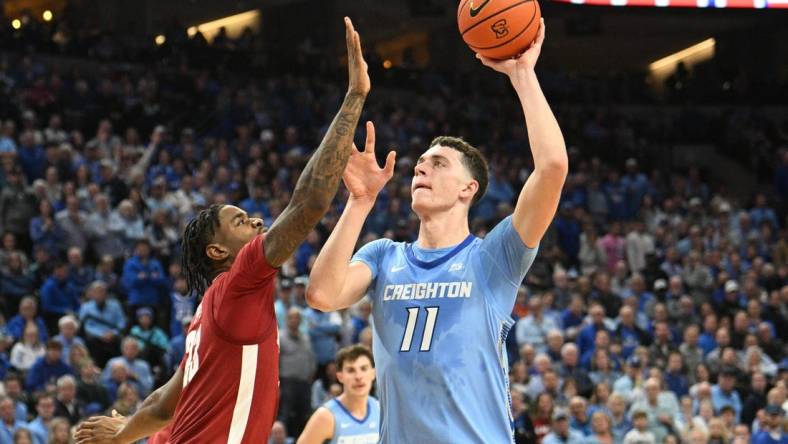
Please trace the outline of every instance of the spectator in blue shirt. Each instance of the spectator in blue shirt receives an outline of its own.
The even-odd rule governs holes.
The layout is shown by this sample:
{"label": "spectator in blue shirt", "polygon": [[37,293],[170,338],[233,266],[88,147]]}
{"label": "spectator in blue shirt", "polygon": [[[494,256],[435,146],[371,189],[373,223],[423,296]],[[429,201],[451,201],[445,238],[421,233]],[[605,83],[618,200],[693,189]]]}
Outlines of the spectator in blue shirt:
{"label": "spectator in blue shirt", "polygon": [[621,179],[621,183],[625,191],[626,201],[626,213],[627,219],[631,219],[635,217],[640,209],[643,198],[649,191],[650,187],[649,181],[645,174],[638,171],[638,164],[636,159],[630,158],[625,162],[626,172]]}
{"label": "spectator in blue shirt", "polygon": [[98,365],[103,366],[110,357],[117,355],[120,340],[119,336],[126,326],[126,319],[121,306],[117,300],[107,298],[107,288],[105,282],[96,281],[88,287],[87,294],[89,301],[82,305],[79,317],[84,326],[87,344]]}
{"label": "spectator in blue shirt", "polygon": [[372,307],[370,301],[366,299],[364,299],[357,304],[357,314],[353,315],[351,319],[352,332],[351,337],[351,342],[355,343],[359,342],[359,337],[362,330],[370,325],[370,318]]}
{"label": "spectator in blue shirt", "polygon": [[49,430],[50,423],[54,416],[55,410],[55,398],[51,395],[46,393],[39,396],[36,403],[36,407],[37,417],[27,425],[28,430],[33,434],[33,444],[48,444]]}
{"label": "spectator in blue shirt", "polygon": [[309,233],[306,240],[295,253],[297,273],[302,274],[309,274],[309,262],[312,257],[317,254],[320,249],[321,244],[320,235],[314,230]]}
{"label": "spectator in blue shirt", "polygon": [[588,414],[588,408],[586,399],[580,396],[575,396],[569,401],[570,421],[570,428],[581,433],[586,437],[592,434],[590,418]]}
{"label": "spectator in blue shirt", "polygon": [[713,385],[711,390],[712,402],[715,412],[720,412],[723,406],[729,405],[734,409],[736,416],[736,421],[738,422],[741,414],[742,404],[739,394],[734,388],[737,372],[735,368],[729,367],[723,367],[718,380],[718,384]]}
{"label": "spectator in blue shirt", "polygon": [[265,190],[262,186],[256,185],[251,187],[250,196],[240,203],[240,207],[245,209],[249,215],[260,214],[265,220],[269,220],[271,216],[267,201],[265,194]]}
{"label": "spectator in blue shirt", "polygon": [[64,362],[68,362],[72,346],[78,345],[87,348],[87,346],[83,339],[77,335],[79,328],[79,323],[75,317],[71,315],[66,315],[58,321],[59,334],[53,338],[63,345],[62,359]]}
{"label": "spectator in blue shirt", "polygon": [[38,328],[40,341],[45,343],[48,338],[46,325],[43,320],[37,316],[38,305],[34,297],[24,297],[19,305],[19,314],[10,319],[6,326],[8,333],[12,336],[15,341],[21,340],[23,335],[24,329],[27,323],[31,322],[35,323]]}
{"label": "spectator in blue shirt", "polygon": [[627,206],[626,195],[627,189],[620,178],[617,170],[614,169],[610,171],[607,181],[604,183],[602,188],[608,199],[609,216],[611,220],[623,220],[627,215]]}
{"label": "spectator in blue shirt", "polygon": [[561,206],[561,210],[554,222],[557,235],[557,241],[562,251],[567,257],[571,264],[576,264],[580,248],[580,235],[582,231],[581,226],[574,214],[574,205],[570,202],[564,202]]}
{"label": "spectator in blue shirt", "polygon": [[667,369],[664,375],[664,381],[667,388],[675,394],[678,399],[688,394],[689,386],[683,361],[682,354],[678,351],[674,351],[669,354],[667,366]]}
{"label": "spectator in blue shirt", "polygon": [[171,315],[170,326],[170,336],[176,336],[182,333],[182,324],[184,319],[191,319],[196,309],[197,299],[194,294],[187,294],[187,283],[185,277],[179,275],[175,280],[174,287],[170,294]]}
{"label": "spectator in blue shirt", "polygon": [[623,442],[624,437],[628,431],[632,429],[632,423],[628,418],[626,413],[627,402],[621,394],[617,393],[612,393],[608,399],[608,407],[610,414],[612,432],[615,444]]}
{"label": "spectator in blue shirt", "polygon": [[7,352],[8,345],[11,343],[9,338],[4,334],[0,332],[0,382],[5,378],[8,371],[11,366],[8,353]]}
{"label": "spectator in blue shirt", "polygon": [[68,374],[73,374],[73,369],[62,360],[62,353],[63,347],[61,343],[54,339],[50,339],[46,345],[46,354],[37,360],[27,373],[26,384],[26,388],[32,391],[36,391],[44,389],[47,383],[55,382],[61,376]]}
{"label": "spectator in blue shirt", "polygon": [[313,350],[319,366],[321,370],[329,362],[333,361],[338,347],[338,342],[337,340],[341,330],[342,320],[338,313],[324,313],[314,309],[310,308],[304,311],[309,327],[309,333]]}
{"label": "spectator in blue shirt", "polygon": [[0,156],[7,155],[15,156],[17,152],[17,146],[14,140],[13,135],[13,121],[9,121],[11,126],[7,127],[10,131],[11,134],[6,133],[0,136]]}
{"label": "spectator in blue shirt", "polygon": [[91,266],[85,264],[83,254],[80,249],[72,247],[68,251],[67,255],[68,263],[68,279],[79,296],[83,294],[86,287],[95,280],[95,269]]}
{"label": "spectator in blue shirt", "polygon": [[621,344],[621,354],[623,358],[628,358],[638,346],[642,345],[646,346],[651,344],[651,340],[648,334],[635,323],[635,312],[630,306],[624,305],[619,311],[619,322],[614,332],[615,336]]}
{"label": "spectator in blue shirt", "polygon": [[13,252],[8,255],[5,270],[0,270],[0,300],[0,308],[5,307],[5,312],[10,312],[24,296],[32,293],[34,288],[34,282],[32,277],[23,266],[22,257],[18,252]]}
{"label": "spectator in blue shirt", "polygon": [[782,406],[772,404],[765,408],[764,414],[763,428],[758,432],[754,434],[752,444],[784,444],[788,443],[788,433],[785,432],[783,424],[784,420],[785,412]]}
{"label": "spectator in blue shirt", "polygon": [[580,365],[588,371],[592,371],[592,364],[596,358],[595,354],[597,350],[603,350],[608,353],[608,358],[612,360],[610,364],[611,370],[618,366],[611,350],[611,333],[606,330],[597,330],[595,337],[593,346],[580,357]]}
{"label": "spectator in blue shirt", "polygon": [[135,310],[141,306],[158,307],[161,303],[161,296],[166,293],[167,280],[160,262],[151,256],[151,247],[146,238],[136,241],[135,254],[125,262],[122,277],[122,284],[128,295],[128,305]]}
{"label": "spectator in blue shirt", "polygon": [[0,443],[8,443],[10,444],[14,442],[13,436],[17,429],[27,427],[27,423],[22,421],[17,418],[13,400],[6,396],[0,396]]}
{"label": "spectator in blue shirt", "polygon": [[190,324],[193,318],[190,316],[182,319],[181,332],[170,340],[167,355],[167,359],[173,371],[179,366],[183,358],[185,351],[185,338]]}
{"label": "spectator in blue shirt", "polygon": [[48,328],[54,331],[58,321],[64,315],[78,312],[80,307],[80,294],[73,284],[68,279],[68,265],[62,262],[55,265],[53,273],[44,284],[41,289],[41,307],[44,319]]}
{"label": "spectator in blue shirt", "polygon": [[107,363],[102,374],[102,380],[105,384],[110,382],[112,377],[112,369],[113,365],[120,362],[124,364],[128,370],[130,379],[137,382],[141,391],[140,396],[146,396],[150,392],[153,386],[153,378],[149,364],[144,360],[139,358],[140,348],[138,340],[132,337],[126,337],[122,343],[122,356],[110,359]]}
{"label": "spectator in blue shirt", "polygon": [[545,436],[542,441],[542,444],[585,444],[587,438],[580,432],[570,428],[569,421],[569,416],[566,411],[557,408],[553,416],[553,422],[552,431]]}
{"label": "spectator in blue shirt", "polygon": [[775,230],[779,229],[778,219],[774,210],[774,209],[768,207],[766,195],[762,193],[758,193],[755,199],[755,205],[750,211],[750,215],[752,226],[759,228],[765,223],[770,225]]}
{"label": "spectator in blue shirt", "polygon": [[547,345],[546,339],[548,332],[560,328],[552,318],[545,316],[543,312],[542,296],[534,294],[529,298],[529,314],[525,317],[518,320],[514,327],[518,346],[521,347],[526,344],[532,345],[537,353],[542,353],[546,351]]}
{"label": "spectator in blue shirt", "polygon": [[64,234],[61,228],[55,219],[54,209],[51,203],[45,199],[39,205],[39,215],[30,220],[30,236],[35,246],[41,246],[53,252],[60,252],[64,241]]}
{"label": "spectator in blue shirt", "polygon": [[577,339],[577,345],[581,353],[584,353],[593,348],[594,341],[598,330],[606,330],[605,319],[605,309],[601,304],[595,303],[589,308],[589,313],[591,320],[591,324],[580,330]]}
{"label": "spectator in blue shirt", "polygon": [[704,317],[703,324],[703,331],[699,337],[698,344],[702,350],[705,356],[713,350],[717,348],[718,344],[715,340],[718,322],[717,324],[717,314],[711,313]]}
{"label": "spectator in blue shirt", "polygon": [[43,147],[35,143],[35,137],[32,131],[26,130],[20,136],[20,145],[17,150],[18,160],[27,179],[28,183],[32,183],[35,179],[43,178],[46,164],[46,157]]}
{"label": "spectator in blue shirt", "polygon": [[13,401],[16,415],[16,419],[21,421],[26,422],[28,417],[27,396],[23,389],[23,380],[17,373],[9,373],[3,381],[6,395]]}
{"label": "spectator in blue shirt", "polygon": [[567,308],[561,313],[561,321],[562,327],[566,334],[567,338],[574,339],[579,332],[577,328],[581,328],[584,318],[583,310],[584,306],[583,296],[579,295],[573,295]]}

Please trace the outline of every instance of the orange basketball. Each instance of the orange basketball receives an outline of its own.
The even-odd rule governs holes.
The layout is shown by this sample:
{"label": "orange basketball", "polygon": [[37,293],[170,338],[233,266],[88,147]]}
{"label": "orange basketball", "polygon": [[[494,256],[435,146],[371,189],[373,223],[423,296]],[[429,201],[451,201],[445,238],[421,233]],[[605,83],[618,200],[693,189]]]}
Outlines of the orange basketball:
{"label": "orange basketball", "polygon": [[458,10],[458,27],[463,39],[473,51],[493,59],[504,59],[513,57],[525,51],[535,39],[540,25],[541,12],[537,0],[461,0]]}

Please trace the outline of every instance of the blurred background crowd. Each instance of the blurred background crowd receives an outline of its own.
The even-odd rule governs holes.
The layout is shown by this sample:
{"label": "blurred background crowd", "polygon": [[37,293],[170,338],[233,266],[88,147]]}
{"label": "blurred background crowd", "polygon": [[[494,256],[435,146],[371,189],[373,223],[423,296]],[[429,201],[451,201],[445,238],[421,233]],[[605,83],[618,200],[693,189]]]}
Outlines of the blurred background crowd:
{"label": "blurred background crowd", "polygon": [[[342,101],[346,82],[342,64],[317,35],[284,52],[250,30],[233,39],[220,32],[210,43],[198,32],[190,37],[174,26],[161,44],[125,38],[79,21],[79,14],[69,8],[53,22],[28,17],[20,29],[0,27],[0,431],[0,443],[68,443],[70,427],[88,416],[112,411],[131,415],[149,393],[168,379],[183,357],[184,332],[200,298],[188,293],[180,264],[180,233],[191,217],[211,203],[235,204],[271,224],[286,206],[297,177]],[[571,167],[559,212],[520,291],[512,315],[516,322],[507,341],[515,434],[517,443],[708,443],[787,442],[788,374],[785,341],[788,324],[788,243],[785,220],[788,195],[788,119],[773,119],[757,106],[781,101],[788,89],[778,78],[759,83],[711,64],[690,70],[679,67],[654,94],[643,74],[584,74],[548,69],[538,72],[567,139]],[[490,72],[460,73],[432,67],[388,66],[372,51],[367,54],[374,86],[362,118],[376,123],[379,152],[398,150],[397,169],[365,226],[362,244],[380,237],[412,242],[419,224],[409,205],[414,162],[435,135],[458,135],[481,148],[491,162],[490,190],[471,213],[471,230],[480,237],[512,210],[512,204],[533,167],[519,104],[503,78]],[[341,392],[332,358],[339,347],[360,342],[371,346],[370,302],[334,314],[307,308],[304,296],[312,263],[342,211],[346,193],[341,191],[333,208],[280,272],[275,305],[281,340],[281,404],[272,442],[296,438],[314,408]],[[710,168],[707,163],[686,161],[684,151],[703,142],[728,167]]]}

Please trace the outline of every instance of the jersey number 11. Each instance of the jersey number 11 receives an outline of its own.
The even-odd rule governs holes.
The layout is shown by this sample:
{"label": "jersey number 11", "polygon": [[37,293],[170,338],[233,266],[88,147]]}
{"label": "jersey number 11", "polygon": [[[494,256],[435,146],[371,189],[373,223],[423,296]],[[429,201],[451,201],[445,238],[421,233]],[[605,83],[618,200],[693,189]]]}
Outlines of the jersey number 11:
{"label": "jersey number 11", "polygon": [[[437,318],[439,307],[426,307],[427,317],[419,351],[430,351],[432,339],[434,333],[434,329]],[[419,316],[420,307],[407,308],[408,314],[408,318],[406,327],[399,352],[410,352],[416,324]]]}

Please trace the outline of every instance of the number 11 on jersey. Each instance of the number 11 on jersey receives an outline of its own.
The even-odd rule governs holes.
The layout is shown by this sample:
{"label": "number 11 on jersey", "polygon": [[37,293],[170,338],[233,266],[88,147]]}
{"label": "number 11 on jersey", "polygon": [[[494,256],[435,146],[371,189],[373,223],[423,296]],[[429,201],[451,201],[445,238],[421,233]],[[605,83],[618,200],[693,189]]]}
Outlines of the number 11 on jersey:
{"label": "number 11 on jersey", "polygon": [[[426,307],[427,316],[423,335],[419,351],[430,351],[432,339],[434,333],[434,329],[437,318],[439,307]],[[408,314],[408,318],[404,334],[401,345],[400,352],[406,352],[410,351],[416,325],[419,315],[420,307],[411,307],[407,308]]]}

